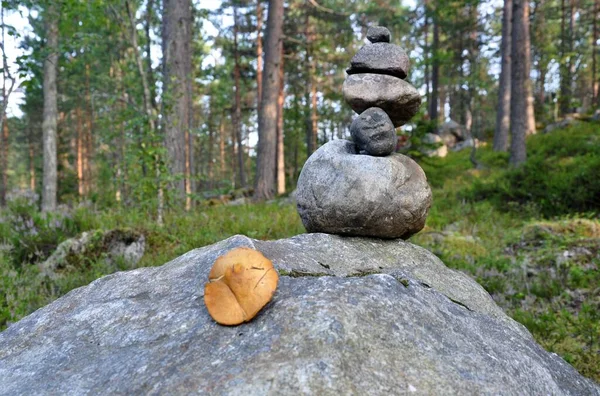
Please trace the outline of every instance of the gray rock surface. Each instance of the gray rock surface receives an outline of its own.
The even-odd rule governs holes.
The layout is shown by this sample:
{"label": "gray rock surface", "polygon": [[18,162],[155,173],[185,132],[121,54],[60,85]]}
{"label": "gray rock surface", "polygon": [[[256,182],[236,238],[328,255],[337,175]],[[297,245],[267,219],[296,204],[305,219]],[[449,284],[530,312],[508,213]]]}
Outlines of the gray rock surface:
{"label": "gray rock surface", "polygon": [[390,31],[386,27],[380,26],[372,26],[367,31],[367,39],[372,43],[379,43],[377,42],[389,43],[391,38]]}
{"label": "gray rock surface", "polygon": [[[448,269],[430,252],[401,240],[388,241],[317,234],[306,234],[280,241],[256,241],[240,235],[188,253],[163,266],[113,274],[74,291],[16,323],[0,335],[0,395],[41,394],[145,394],[286,395],[311,394],[327,395],[352,394],[384,395],[405,393],[450,395],[481,394],[507,394],[600,395],[600,386],[581,376],[557,355],[544,351],[523,327],[504,315],[479,285],[463,274]],[[203,286],[215,258],[240,245],[255,248],[271,259],[282,275],[274,300],[252,321],[236,327],[218,326],[210,317],[203,303]]]}
{"label": "gray rock surface", "polygon": [[380,108],[373,107],[366,110],[353,120],[350,129],[351,135],[359,150],[369,155],[378,156],[385,156],[391,154],[395,149],[397,142],[397,138],[394,126],[388,115]]}
{"label": "gray rock surface", "polygon": [[399,78],[387,75],[365,73],[367,74],[353,74],[346,77],[343,86],[343,97],[356,113],[360,114],[370,107],[378,107],[385,111],[393,122],[395,128],[405,124],[417,113],[421,103],[421,98],[419,92],[409,83]]}
{"label": "gray rock surface", "polygon": [[403,79],[407,77],[410,67],[410,61],[406,52],[399,46],[393,44],[382,42],[376,42],[378,43],[368,44],[362,47],[354,56],[351,60],[351,67],[347,70],[347,74],[370,73],[385,74]]}
{"label": "gray rock surface", "polygon": [[383,238],[407,238],[423,228],[431,202],[431,192],[424,172],[412,159],[400,154],[383,157],[359,155],[355,144],[345,140],[336,140],[329,142],[318,149],[306,162],[299,177],[297,185],[297,208],[304,225],[308,232],[323,232],[344,235],[369,236]]}

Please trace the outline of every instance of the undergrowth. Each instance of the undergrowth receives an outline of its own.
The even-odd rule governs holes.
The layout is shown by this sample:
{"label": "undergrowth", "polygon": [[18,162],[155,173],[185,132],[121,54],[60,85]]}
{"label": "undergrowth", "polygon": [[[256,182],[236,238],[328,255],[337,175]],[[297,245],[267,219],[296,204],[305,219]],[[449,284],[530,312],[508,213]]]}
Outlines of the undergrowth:
{"label": "undergrowth", "polygon": [[531,136],[527,142],[529,162],[517,169],[508,168],[508,154],[495,153],[486,147],[477,150],[477,157],[484,169],[473,169],[468,150],[450,154],[446,159],[427,158],[420,161],[432,185],[434,202],[425,229],[410,240],[429,249],[441,258],[447,266],[463,271],[477,280],[509,315],[526,326],[543,347],[560,355],[583,374],[600,382],[600,218],[600,180],[597,176],[600,169],[600,132],[597,125],[581,124],[552,134]]}

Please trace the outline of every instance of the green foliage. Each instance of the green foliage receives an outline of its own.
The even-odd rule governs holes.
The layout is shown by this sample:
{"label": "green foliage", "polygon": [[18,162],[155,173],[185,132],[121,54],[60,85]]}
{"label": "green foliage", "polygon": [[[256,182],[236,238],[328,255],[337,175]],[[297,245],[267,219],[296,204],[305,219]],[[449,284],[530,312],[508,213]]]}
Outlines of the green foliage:
{"label": "green foliage", "polygon": [[38,211],[35,203],[25,197],[12,201],[2,213],[2,226],[0,226],[0,240],[11,247],[10,258],[14,266],[18,268],[47,258],[61,241],[78,233],[80,229],[79,221],[68,213],[59,212],[53,213],[42,213]]}
{"label": "green foliage", "polygon": [[518,168],[495,173],[488,178],[475,180],[472,190],[466,193],[464,197],[478,201],[490,200],[503,210],[531,205],[535,206],[542,216],[549,217],[574,213],[600,213],[600,179],[597,174],[600,167],[600,136],[597,125],[585,123],[543,135],[536,135],[528,138],[528,160],[524,165]]}
{"label": "green foliage", "polygon": [[[576,207],[566,207],[568,188],[578,189],[568,178],[577,174],[577,170],[565,165],[548,168],[554,162],[567,162],[580,165],[580,172],[587,176],[591,171],[585,163],[590,160],[590,152],[597,153],[598,134],[592,125],[582,125],[548,135],[533,136],[528,141],[530,156],[523,169],[506,170],[508,155],[495,153],[488,148],[478,149],[477,158],[485,166],[486,170],[474,170],[470,162],[468,150],[449,154],[447,158],[420,158],[421,163],[433,188],[433,203],[425,229],[410,240],[426,247],[440,257],[445,264],[468,274],[478,281],[507,313],[526,326],[540,344],[563,357],[584,375],[600,381],[600,329],[598,317],[600,310],[600,222],[596,216],[576,214]],[[551,206],[540,206],[536,200],[543,189],[558,186],[552,192],[562,212],[568,214],[551,221],[540,221],[539,217]],[[503,182],[514,173],[540,184],[527,187],[525,183]],[[533,195],[526,200],[502,202],[506,198],[528,189]],[[473,197],[483,185],[494,191],[494,195]],[[535,167],[541,158],[549,162],[542,168]],[[527,175],[525,169],[537,173]]]}

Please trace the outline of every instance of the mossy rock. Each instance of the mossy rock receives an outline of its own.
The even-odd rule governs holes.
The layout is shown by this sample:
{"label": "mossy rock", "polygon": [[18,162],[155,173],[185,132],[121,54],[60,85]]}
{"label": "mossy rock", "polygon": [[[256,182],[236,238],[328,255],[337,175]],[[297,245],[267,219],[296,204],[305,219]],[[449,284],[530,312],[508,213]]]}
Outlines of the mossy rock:
{"label": "mossy rock", "polygon": [[145,238],[143,234],[129,229],[114,229],[109,231],[101,230],[95,230],[83,233],[79,236],[65,241],[60,244],[48,259],[38,265],[42,275],[52,278],[63,276],[68,273],[87,267],[89,263],[103,259],[111,261],[124,260],[129,266],[134,266],[142,258],[145,248]]}

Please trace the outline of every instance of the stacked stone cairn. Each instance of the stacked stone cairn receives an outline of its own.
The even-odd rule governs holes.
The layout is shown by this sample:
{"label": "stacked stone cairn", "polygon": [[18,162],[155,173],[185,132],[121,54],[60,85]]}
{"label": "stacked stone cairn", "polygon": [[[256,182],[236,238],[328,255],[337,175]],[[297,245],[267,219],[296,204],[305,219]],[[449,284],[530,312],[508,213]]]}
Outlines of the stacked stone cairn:
{"label": "stacked stone cairn", "polygon": [[420,95],[412,85],[405,81],[410,67],[410,61],[405,51],[398,46],[390,43],[390,31],[384,27],[370,27],[366,38],[371,42],[361,48],[351,61],[343,87],[343,95],[346,101],[359,116],[352,122],[350,130],[353,141],[345,140],[333,140],[319,148],[306,162],[299,177],[296,196],[298,212],[308,232],[321,232],[334,234],[383,238],[407,238],[423,229],[431,203],[431,192],[424,172],[416,162],[401,154],[394,153],[397,143],[396,128],[406,124],[417,112],[421,103]]}

